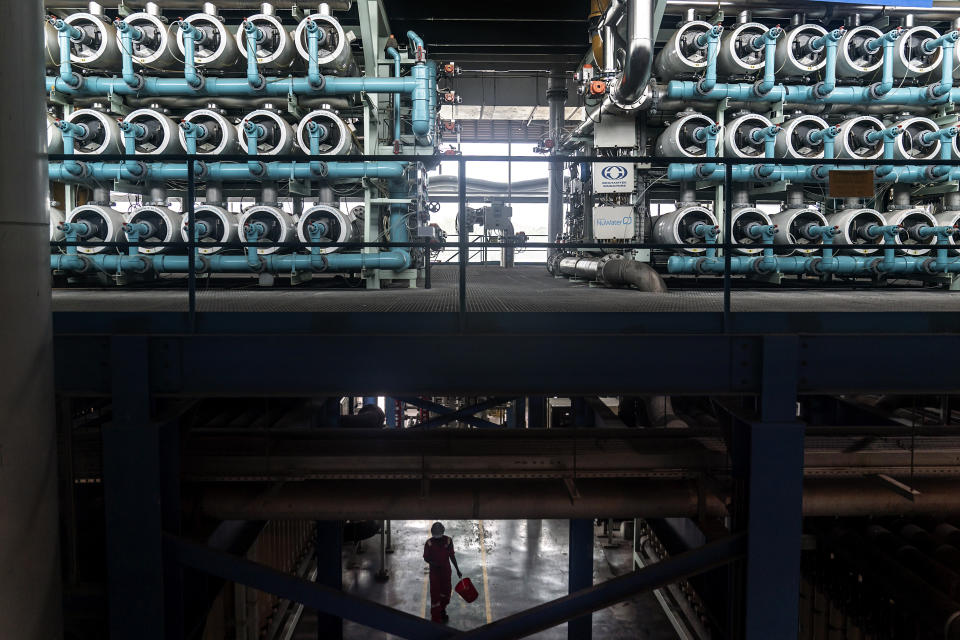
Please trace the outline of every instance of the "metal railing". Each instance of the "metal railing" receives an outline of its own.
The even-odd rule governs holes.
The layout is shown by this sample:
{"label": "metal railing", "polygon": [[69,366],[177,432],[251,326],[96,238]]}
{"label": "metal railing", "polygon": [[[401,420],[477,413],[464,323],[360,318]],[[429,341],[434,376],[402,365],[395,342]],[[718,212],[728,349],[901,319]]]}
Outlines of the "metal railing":
{"label": "metal railing", "polygon": [[[466,327],[467,303],[467,270],[470,249],[507,248],[562,250],[594,249],[621,250],[645,249],[667,250],[714,247],[723,254],[723,326],[730,327],[732,277],[731,260],[734,247],[732,228],[734,167],[766,165],[789,166],[822,166],[835,168],[916,167],[960,167],[960,159],[903,160],[897,159],[820,159],[691,157],[597,156],[563,155],[539,156],[466,155],[446,156],[396,155],[348,155],[322,158],[292,154],[268,156],[232,155],[216,156],[216,163],[278,162],[310,164],[320,162],[356,163],[397,162],[434,164],[455,162],[458,167],[458,214],[461,220],[467,219],[467,163],[512,162],[539,162],[562,166],[569,163],[627,163],[647,166],[638,171],[649,171],[675,164],[714,164],[723,166],[723,181],[715,184],[724,188],[724,221],[720,242],[714,245],[698,244],[579,242],[527,242],[512,245],[508,242],[470,242],[468,226],[461,223],[457,241],[441,243],[428,241],[383,242],[215,242],[216,247],[240,249],[274,247],[300,249],[315,247],[352,249],[382,248],[386,249],[423,248],[428,257],[425,261],[425,288],[431,287],[431,262],[428,252],[455,248],[458,252],[458,311],[461,327]],[[172,154],[158,157],[118,154],[82,155],[49,154],[49,161],[109,161],[134,163],[187,162],[187,177],[185,211],[188,233],[187,242],[127,242],[51,241],[51,246],[60,247],[72,246],[129,248],[144,245],[151,247],[177,246],[186,249],[188,258],[188,295],[189,327],[195,328],[196,306],[197,248],[195,217],[196,182],[203,181],[204,169],[211,156],[191,154]],[[750,249],[810,249],[815,245],[796,243],[750,243]],[[857,244],[831,244],[834,250],[854,249],[867,250],[890,249],[889,245],[878,242]],[[955,244],[922,244],[923,249],[956,249]]]}

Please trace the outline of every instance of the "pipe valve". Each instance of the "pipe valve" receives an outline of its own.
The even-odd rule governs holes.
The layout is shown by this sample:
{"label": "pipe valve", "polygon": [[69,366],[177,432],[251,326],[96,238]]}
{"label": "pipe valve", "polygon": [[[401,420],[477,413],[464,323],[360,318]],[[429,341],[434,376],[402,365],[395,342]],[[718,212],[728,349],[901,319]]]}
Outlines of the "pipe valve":
{"label": "pipe valve", "polygon": [[766,44],[774,44],[783,34],[783,29],[778,25],[770,29],[760,36],[755,37],[751,42],[752,48],[757,51],[761,51]]}
{"label": "pipe valve", "polygon": [[824,35],[817,38],[812,38],[808,43],[809,50],[816,52],[822,50],[828,43],[837,43],[845,34],[845,27],[841,27],[831,31]]}
{"label": "pipe valve", "polygon": [[874,53],[879,49],[884,46],[884,42],[894,43],[902,34],[904,30],[900,25],[897,28],[887,32],[881,36],[867,41],[863,45],[869,53]]}
{"label": "pipe valve", "polygon": [[924,41],[922,45],[923,51],[928,54],[933,54],[938,48],[942,47],[946,44],[956,44],[959,39],[960,41],[960,31],[955,30],[944,34],[937,38],[931,38]]}
{"label": "pipe valve", "polygon": [[696,45],[697,49],[703,49],[707,47],[711,40],[718,41],[722,35],[724,28],[722,24],[717,24],[708,31],[697,36],[694,41]]}

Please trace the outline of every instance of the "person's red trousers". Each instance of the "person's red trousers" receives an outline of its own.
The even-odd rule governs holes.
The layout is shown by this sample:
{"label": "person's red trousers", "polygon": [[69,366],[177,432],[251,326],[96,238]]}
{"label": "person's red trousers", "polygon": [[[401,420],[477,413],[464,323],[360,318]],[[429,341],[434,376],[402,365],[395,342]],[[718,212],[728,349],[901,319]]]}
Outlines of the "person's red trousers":
{"label": "person's red trousers", "polygon": [[452,589],[451,582],[451,571],[448,564],[446,571],[432,567],[430,568],[429,579],[431,607],[431,620],[435,622],[442,622],[447,606],[450,602]]}

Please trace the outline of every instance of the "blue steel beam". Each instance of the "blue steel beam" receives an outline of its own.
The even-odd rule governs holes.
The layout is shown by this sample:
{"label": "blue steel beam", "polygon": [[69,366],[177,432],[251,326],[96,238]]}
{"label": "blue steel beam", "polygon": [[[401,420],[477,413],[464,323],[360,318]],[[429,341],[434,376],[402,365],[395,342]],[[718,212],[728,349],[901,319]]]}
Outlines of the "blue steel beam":
{"label": "blue steel beam", "polygon": [[704,546],[630,573],[488,624],[458,636],[464,640],[504,640],[522,637],[553,627],[564,622],[610,606],[638,593],[655,589],[729,563],[742,556],[746,547],[746,535],[735,534]]}
{"label": "blue steel beam", "polygon": [[306,580],[239,557],[234,556],[175,536],[165,535],[163,541],[165,552],[183,565],[215,575],[230,581],[246,585],[302,604],[318,611],[345,619],[404,638],[420,640],[439,640],[456,636],[457,632],[446,627],[374,602],[369,601],[333,588]]}
{"label": "blue steel beam", "polygon": [[[415,425],[410,428],[421,429],[428,429],[450,423],[493,407],[512,401],[512,398],[493,397],[481,402],[463,408],[456,411],[432,418],[422,423]],[[499,428],[501,426],[488,423]]]}
{"label": "blue steel beam", "polygon": [[[396,398],[397,401],[412,405],[418,408],[426,409],[444,416],[455,413],[455,410],[422,398],[412,396]],[[476,427],[483,428],[497,427],[501,426],[490,421],[479,418],[473,415],[471,415],[460,418],[461,421]]]}

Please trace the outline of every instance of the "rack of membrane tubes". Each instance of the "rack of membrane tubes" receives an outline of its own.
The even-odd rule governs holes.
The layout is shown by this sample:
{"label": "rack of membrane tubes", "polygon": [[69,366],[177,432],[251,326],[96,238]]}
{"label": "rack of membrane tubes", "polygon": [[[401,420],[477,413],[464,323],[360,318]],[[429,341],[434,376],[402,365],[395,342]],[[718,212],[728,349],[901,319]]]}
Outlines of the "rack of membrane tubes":
{"label": "rack of membrane tubes", "polygon": [[[610,243],[599,258],[589,250],[558,253],[555,273],[583,278],[600,271],[597,262],[626,257],[653,264],[662,273],[688,276],[728,274],[775,282],[793,275],[814,282],[826,279],[929,280],[953,287],[960,265],[960,148],[957,103],[960,99],[960,23],[930,12],[884,14],[882,7],[799,3],[821,13],[817,21],[784,6],[779,16],[769,3],[757,20],[748,8],[732,15],[685,12],[674,28],[661,27],[659,38],[648,35],[647,3],[627,0],[595,3],[594,57],[579,70],[580,92],[587,101],[587,121],[559,143],[560,150],[603,157],[604,162],[569,164],[564,240]],[[673,246],[653,251],[617,252],[617,244],[633,241]],[[655,41],[645,74],[630,65],[643,57],[632,53]],[[841,173],[857,170],[861,193],[865,173],[870,192],[858,194]],[[627,162],[630,156],[664,159],[647,167]],[[856,14],[857,7],[873,10],[869,17]]]}
{"label": "rack of membrane tubes", "polygon": [[[299,9],[280,11],[265,2],[256,12],[220,11],[210,2],[198,12],[166,15],[158,4],[147,2],[144,11],[110,19],[95,2],[83,11],[48,15],[44,25],[47,67],[49,172],[51,183],[51,270],[79,282],[91,276],[118,282],[156,278],[169,274],[246,274],[270,283],[279,274],[299,283],[319,273],[348,273],[365,278],[369,287],[390,279],[414,282],[425,255],[411,240],[425,240],[435,229],[429,222],[425,172],[437,144],[437,65],[427,59],[423,41],[411,31],[402,44],[376,31],[380,17],[361,11],[365,63],[361,76],[352,48],[359,35],[345,29],[332,10],[351,3],[320,3],[314,11]],[[362,155],[424,156],[424,161],[364,161]],[[355,247],[351,243],[398,245]]]}

